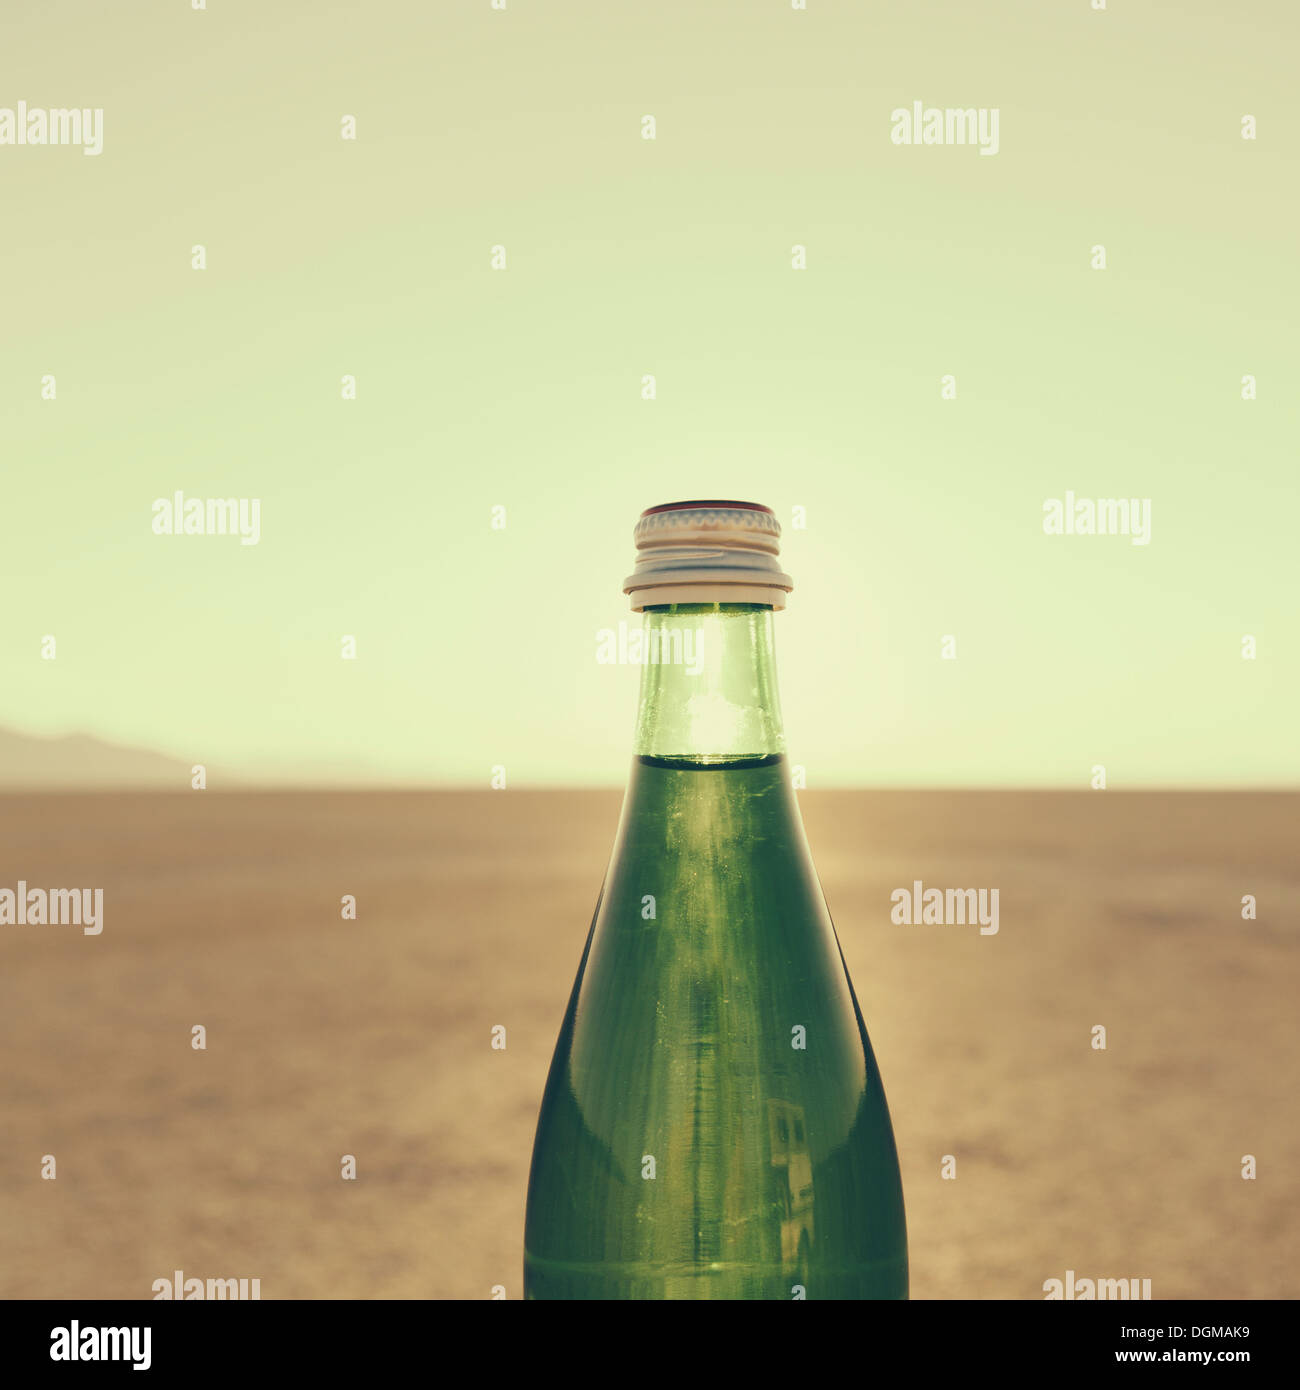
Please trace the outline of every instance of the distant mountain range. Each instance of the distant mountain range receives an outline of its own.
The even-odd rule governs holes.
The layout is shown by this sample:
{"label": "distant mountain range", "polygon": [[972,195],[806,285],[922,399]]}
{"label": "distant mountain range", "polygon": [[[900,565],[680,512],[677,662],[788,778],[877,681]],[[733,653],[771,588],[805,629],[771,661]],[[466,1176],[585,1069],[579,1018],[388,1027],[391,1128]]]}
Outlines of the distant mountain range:
{"label": "distant mountain range", "polygon": [[0,790],[51,790],[141,788],[188,790],[190,785],[190,766],[154,751],[115,745],[87,735],[72,735],[59,738],[32,737],[0,728]]}
{"label": "distant mountain range", "polygon": [[[0,792],[21,792],[131,789],[190,791],[192,764],[149,749],[118,745],[83,733],[55,738],[29,736],[0,727]],[[360,761],[328,757],[309,764],[282,763],[265,757],[251,758],[235,767],[226,759],[205,759],[199,754],[192,762],[206,762],[208,790],[329,786],[346,787],[384,787],[402,784],[400,779],[387,776]]]}

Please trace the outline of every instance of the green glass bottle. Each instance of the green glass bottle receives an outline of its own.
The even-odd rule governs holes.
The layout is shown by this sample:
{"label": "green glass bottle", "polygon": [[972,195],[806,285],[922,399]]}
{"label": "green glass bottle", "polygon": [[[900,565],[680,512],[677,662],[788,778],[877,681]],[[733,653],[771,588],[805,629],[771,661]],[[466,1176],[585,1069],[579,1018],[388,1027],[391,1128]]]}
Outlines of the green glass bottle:
{"label": "green glass bottle", "polygon": [[635,757],[614,850],[550,1067],[533,1152],[525,1232],[526,1298],[906,1298],[908,1289],[905,1220],[897,1155],[880,1076],[808,850],[786,763],[772,646],[773,614],[791,583],[776,565],[779,526],[769,509],[736,502],[693,502],[649,510],[637,525],[638,569],[624,587],[645,615],[642,688]]}

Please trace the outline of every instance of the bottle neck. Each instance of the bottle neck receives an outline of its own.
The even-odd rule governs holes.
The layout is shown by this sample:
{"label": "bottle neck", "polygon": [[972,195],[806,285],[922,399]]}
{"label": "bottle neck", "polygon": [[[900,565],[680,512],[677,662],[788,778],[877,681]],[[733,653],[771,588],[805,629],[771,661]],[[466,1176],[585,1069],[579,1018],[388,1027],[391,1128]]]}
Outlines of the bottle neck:
{"label": "bottle neck", "polygon": [[635,750],[638,755],[708,765],[783,755],[785,744],[776,678],[771,607],[753,604],[674,604],[644,610],[644,664]]}

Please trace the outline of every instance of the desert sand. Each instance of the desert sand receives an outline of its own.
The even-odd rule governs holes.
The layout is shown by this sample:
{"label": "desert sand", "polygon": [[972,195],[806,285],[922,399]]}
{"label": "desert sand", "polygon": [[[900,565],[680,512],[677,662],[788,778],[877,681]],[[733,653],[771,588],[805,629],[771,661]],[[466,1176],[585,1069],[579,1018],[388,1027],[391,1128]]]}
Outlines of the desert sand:
{"label": "desert sand", "polygon": [[[0,796],[0,886],[102,886],[105,929],[95,937],[68,926],[0,925],[0,1297],[147,1297],[162,1277],[259,1278],[262,1298],[489,1298],[495,1285],[519,1297],[524,1203],[532,1134],[546,1069],[614,835],[617,792],[64,794]],[[1042,1299],[1044,1281],[1065,1276],[1150,1278],[1153,1298],[1295,1298],[1294,1222],[1299,1203],[1296,1103],[1300,796],[1285,794],[803,792],[809,837],[888,1092],[904,1172],[914,1297]],[[999,888],[1000,930],[891,923],[890,892],[920,879],[926,886]],[[342,1155],[356,1156],[357,1181],[340,1179]],[[1244,894],[1257,897],[1258,920],[1242,920]],[[342,895],[356,895],[357,920],[342,919]],[[1108,1029],[1105,1052],[1090,1045],[1095,1024]],[[944,1155],[956,1156],[956,1180],[940,1178]],[[493,1026],[506,1026],[506,1050],[490,1047]],[[206,1028],[206,1051],[191,1047],[193,1026]],[[1258,1177],[1242,1180],[1245,1154],[1256,1157]],[[56,1157],[56,1179],[40,1177],[45,1154]]]}

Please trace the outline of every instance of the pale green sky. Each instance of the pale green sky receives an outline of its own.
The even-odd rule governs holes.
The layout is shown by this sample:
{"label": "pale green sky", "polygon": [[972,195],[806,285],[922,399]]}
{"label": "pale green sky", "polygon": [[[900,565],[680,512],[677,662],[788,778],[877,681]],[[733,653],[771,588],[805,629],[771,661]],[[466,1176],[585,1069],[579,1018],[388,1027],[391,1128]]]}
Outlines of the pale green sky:
{"label": "pale green sky", "polygon": [[[480,785],[503,763],[512,785],[621,782],[630,752],[638,671],[597,665],[595,632],[626,619],[632,524],[645,506],[686,497],[738,496],[770,504],[786,527],[784,564],[797,586],[777,629],[787,732],[812,784],[1085,786],[1095,762],[1112,786],[1293,784],[1300,775],[1297,705],[1297,253],[1300,15],[1293,4],[997,3],[722,2],[339,4],[216,1],[202,14],[177,4],[115,14],[82,2],[7,15],[0,106],[103,106],[104,151],[0,146],[4,331],[0,348],[0,727],[34,735],[85,731],[254,779],[368,777]],[[261,499],[261,543],[151,534],[151,502],[174,493]],[[892,145],[890,111],[913,103],[999,108],[1000,151]],[[1043,500],[1075,494],[1152,499],[1152,542],[1043,535]],[[342,374],[357,375],[358,400],[339,399]],[[341,635],[357,635],[358,660],[340,660]],[[1257,376],[1259,400],[1240,400],[1244,373]]]}

